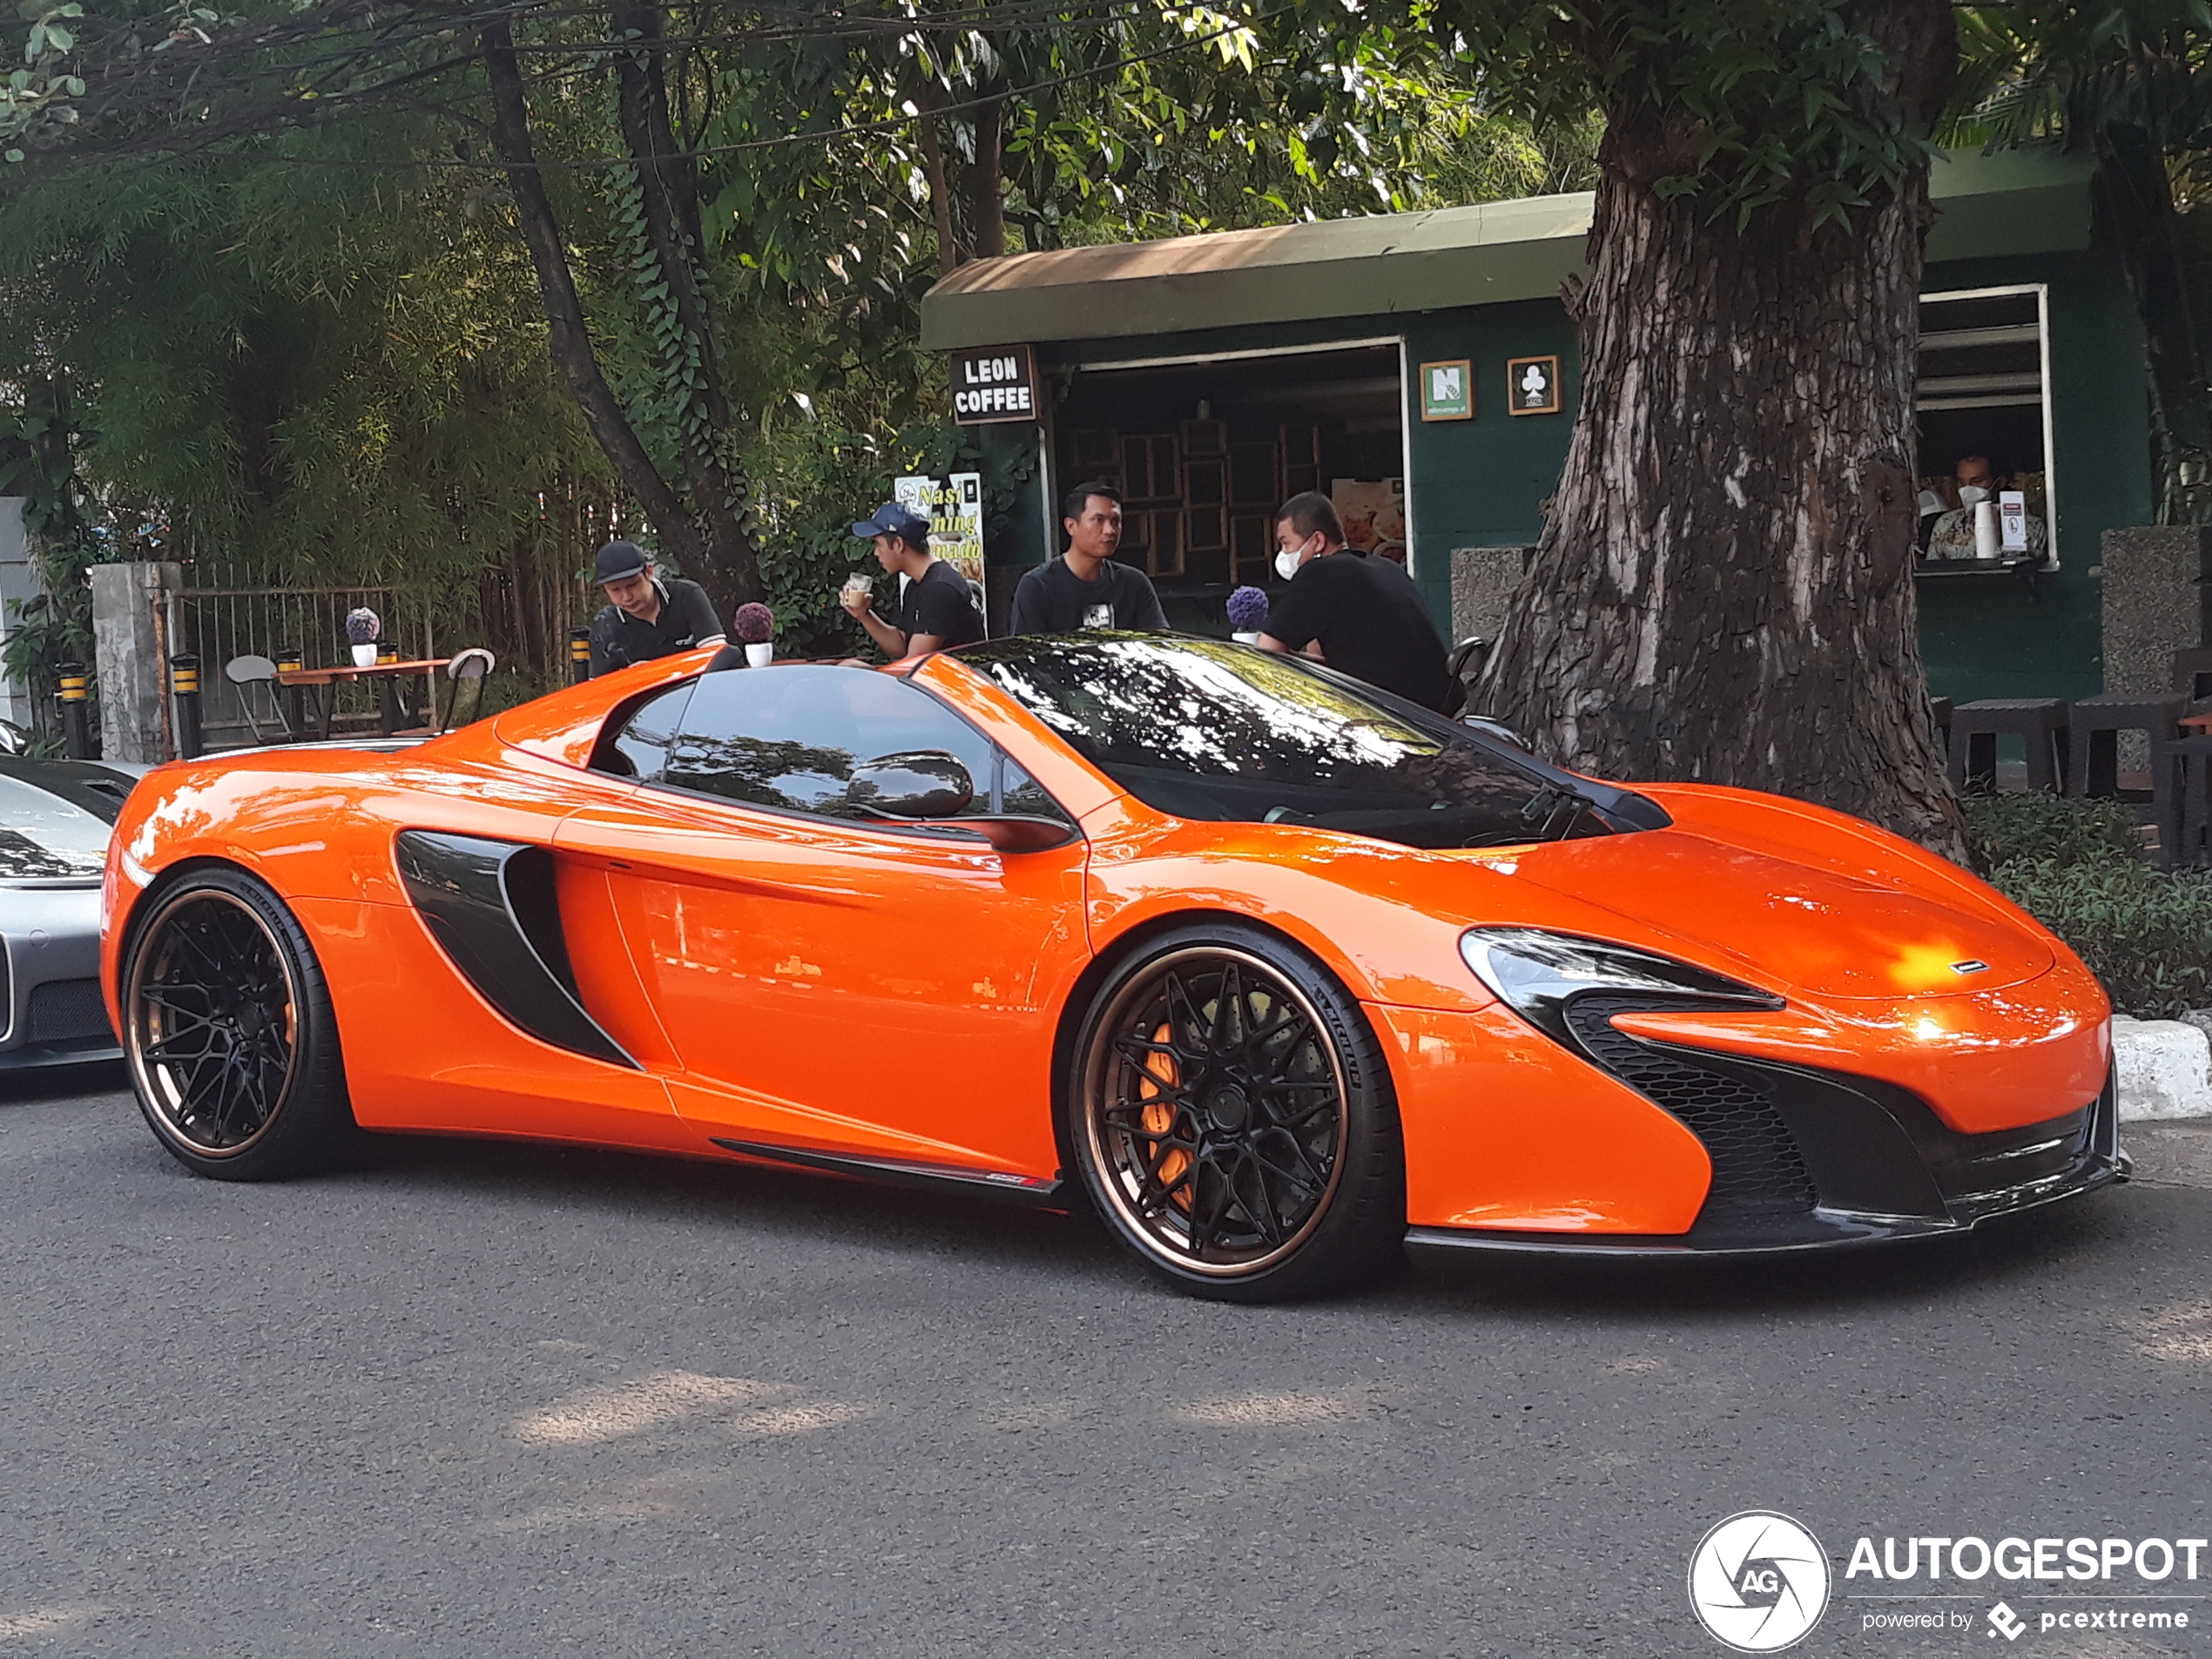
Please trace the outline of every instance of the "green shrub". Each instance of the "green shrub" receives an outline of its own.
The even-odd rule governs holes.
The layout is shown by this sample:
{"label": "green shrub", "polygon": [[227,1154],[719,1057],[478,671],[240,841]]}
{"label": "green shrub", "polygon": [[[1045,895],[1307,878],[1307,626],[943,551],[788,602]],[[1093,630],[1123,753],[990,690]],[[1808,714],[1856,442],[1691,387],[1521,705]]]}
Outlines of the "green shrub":
{"label": "green shrub", "polygon": [[2143,862],[2134,813],[2122,802],[2065,799],[2033,792],[1970,797],[1965,803],[1971,843],[1992,884],[2065,941],[2102,981],[2117,1011],[2144,1018],[2172,1018],[2188,1009],[2212,1007],[2212,874],[2188,871],[2161,872]]}
{"label": "green shrub", "polygon": [[2043,860],[2010,862],[1991,871],[1992,883],[2067,942],[2103,982],[2117,1010],[2142,1018],[2172,1018],[2188,1009],[2212,1007],[2212,876],[2189,872],[2161,872],[2137,864],[2065,864]]}
{"label": "green shrub", "polygon": [[1970,841],[1982,867],[1992,869],[2013,862],[2053,862],[2063,865],[2134,866],[2140,864],[2138,824],[2128,805],[2116,800],[2078,799],[2031,791],[2023,792],[1971,795],[1963,800]]}

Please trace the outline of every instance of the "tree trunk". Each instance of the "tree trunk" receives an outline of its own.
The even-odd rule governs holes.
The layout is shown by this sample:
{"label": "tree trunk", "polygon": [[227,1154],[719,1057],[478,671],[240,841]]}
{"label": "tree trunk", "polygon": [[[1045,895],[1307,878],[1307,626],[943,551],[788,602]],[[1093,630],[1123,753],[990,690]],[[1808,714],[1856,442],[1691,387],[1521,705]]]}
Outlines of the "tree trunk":
{"label": "tree trunk", "polygon": [[[1541,736],[1565,765],[1608,777],[1731,785],[1809,799],[1869,819],[1953,857],[1964,857],[1963,819],[1943,772],[1919,658],[1912,578],[1917,487],[1913,416],[1919,287],[1930,210],[1925,166],[1851,219],[1817,230],[1793,203],[1760,210],[1745,228],[1699,196],[1662,198],[1654,181],[1683,172],[1685,135],[1635,110],[1610,111],[1590,242],[1593,274],[1579,299],[1582,384],[1568,456],[1532,564],[1483,681],[1488,705]],[[1947,15],[1930,0],[1876,0],[1865,26],[1918,75],[1953,47]]]}
{"label": "tree trunk", "polygon": [[988,98],[974,111],[974,158],[969,169],[971,224],[973,227],[971,258],[995,259],[1007,253],[1002,175],[1005,101],[1003,80],[995,80],[988,86],[978,90]]}
{"label": "tree trunk", "polygon": [[2158,472],[2157,517],[2161,523],[2195,524],[2212,516],[2212,482],[2205,475],[2212,458],[2212,395],[2208,395],[2206,365],[2193,307],[2187,256],[2175,216],[2164,153],[2141,128],[2108,125],[2098,136],[2097,200],[2117,247],[2143,331],[2148,361],[2155,463]]}
{"label": "tree trunk", "polygon": [[955,228],[953,199],[936,111],[942,102],[934,85],[925,78],[914,99],[921,117],[919,123],[924,169],[937,241],[941,277],[950,273],[967,261],[968,255]]}
{"label": "tree trunk", "polygon": [[598,364],[556,215],[536,161],[525,96],[509,28],[503,21],[484,28],[482,37],[494,112],[491,136],[506,167],[523,233],[532,257],[549,324],[549,353],[570,388],[592,436],[605,454],[622,487],[634,497],[665,547],[686,565],[708,563],[709,545],[683,503],[651,461]]}
{"label": "tree trunk", "polygon": [[745,528],[745,488],[728,457],[728,442],[738,428],[722,381],[703,271],[703,250],[697,202],[696,160],[678,152],[670,116],[659,48],[663,32],[658,8],[623,4],[610,14],[617,35],[637,37],[641,49],[623,53],[617,60],[618,113],[624,143],[633,158],[651,250],[670,308],[687,345],[686,361],[664,366],[695,399],[698,419],[685,424],[681,455],[691,505],[707,547],[706,563],[690,570],[709,590],[721,616],[764,596],[756,550]]}

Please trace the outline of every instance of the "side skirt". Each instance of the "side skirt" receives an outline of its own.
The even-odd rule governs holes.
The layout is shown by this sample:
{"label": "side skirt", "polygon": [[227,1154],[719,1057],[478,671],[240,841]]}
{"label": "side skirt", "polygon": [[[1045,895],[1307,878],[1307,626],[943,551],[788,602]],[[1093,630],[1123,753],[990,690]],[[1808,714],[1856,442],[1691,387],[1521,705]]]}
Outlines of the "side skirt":
{"label": "side skirt", "polygon": [[948,1166],[835,1154],[712,1136],[712,1144],[745,1157],[894,1185],[988,1198],[1029,1208],[1066,1210],[1062,1196],[1065,1183],[1007,1173],[975,1171]]}

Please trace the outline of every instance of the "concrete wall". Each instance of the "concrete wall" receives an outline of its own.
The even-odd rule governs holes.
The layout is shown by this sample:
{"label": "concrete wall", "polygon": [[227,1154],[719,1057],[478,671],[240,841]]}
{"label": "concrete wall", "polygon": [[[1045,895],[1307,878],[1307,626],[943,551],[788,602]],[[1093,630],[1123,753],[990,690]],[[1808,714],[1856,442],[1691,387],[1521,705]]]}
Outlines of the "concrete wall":
{"label": "concrete wall", "polygon": [[170,757],[171,748],[166,724],[166,674],[165,604],[168,594],[183,586],[181,567],[176,563],[135,563],[95,565],[91,569],[103,758],[114,760],[155,764]]}
{"label": "concrete wall", "polygon": [[[0,644],[13,633],[17,624],[17,606],[40,590],[35,567],[30,563],[28,543],[23,523],[24,498],[0,496]],[[0,717],[30,730],[35,714],[30,690],[11,677],[0,674]]]}

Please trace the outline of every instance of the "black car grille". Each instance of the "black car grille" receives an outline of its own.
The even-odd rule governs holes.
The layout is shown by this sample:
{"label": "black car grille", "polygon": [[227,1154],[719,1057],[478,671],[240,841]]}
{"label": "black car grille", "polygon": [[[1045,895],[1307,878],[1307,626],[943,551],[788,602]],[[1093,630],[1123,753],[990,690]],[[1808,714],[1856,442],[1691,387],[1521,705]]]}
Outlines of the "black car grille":
{"label": "black car grille", "polygon": [[1697,1219],[1698,1227],[1723,1226],[1809,1213],[1818,1200],[1804,1157],[1770,1095],[1756,1078],[1697,1064],[1679,1049],[1662,1049],[1621,1032],[1611,1024],[1612,1017],[1623,1013],[1679,1010],[1680,1000],[1663,1002],[1643,997],[1583,995],[1568,1001],[1564,1017],[1575,1039],[1593,1061],[1680,1120],[1703,1143],[1713,1165],[1712,1184]]}
{"label": "black car grille", "polygon": [[44,982],[33,988],[30,995],[25,1040],[28,1043],[56,1047],[103,1047],[113,1043],[114,1038],[97,977]]}

